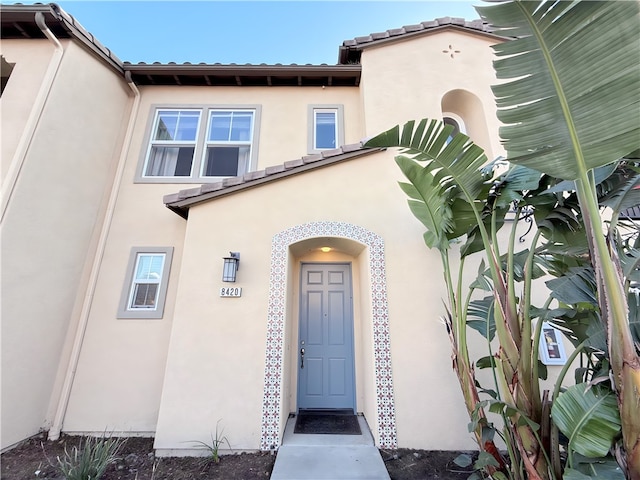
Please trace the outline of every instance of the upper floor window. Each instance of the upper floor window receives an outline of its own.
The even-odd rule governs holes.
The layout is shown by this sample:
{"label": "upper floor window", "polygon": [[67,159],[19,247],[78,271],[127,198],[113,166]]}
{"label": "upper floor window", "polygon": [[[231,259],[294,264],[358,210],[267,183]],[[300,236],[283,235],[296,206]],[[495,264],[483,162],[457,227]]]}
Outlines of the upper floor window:
{"label": "upper floor window", "polygon": [[309,108],[309,142],[308,149],[310,153],[324,150],[337,148],[344,144],[343,109],[342,105],[311,105]]}
{"label": "upper floor window", "polygon": [[253,134],[254,111],[231,111],[215,110],[210,112],[209,127],[206,142],[206,154],[202,176],[235,176],[247,172],[250,164],[251,146]]}
{"label": "upper floor window", "polygon": [[257,126],[259,114],[259,107],[247,108],[210,108],[160,108],[155,111],[144,160],[136,180],[144,182],[203,182],[212,177],[239,176],[255,168],[257,147]]}
{"label": "upper floor window", "polygon": [[154,132],[150,142],[149,152],[145,169],[144,176],[175,177],[191,176],[196,145],[198,129],[200,121],[200,111],[188,110],[158,110],[154,124]]}

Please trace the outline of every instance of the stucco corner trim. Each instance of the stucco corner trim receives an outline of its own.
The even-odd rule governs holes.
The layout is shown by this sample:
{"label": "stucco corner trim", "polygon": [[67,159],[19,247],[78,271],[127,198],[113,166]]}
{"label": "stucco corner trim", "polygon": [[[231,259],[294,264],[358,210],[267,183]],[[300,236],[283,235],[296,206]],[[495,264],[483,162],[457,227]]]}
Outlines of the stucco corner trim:
{"label": "stucco corner trim", "polygon": [[261,450],[266,451],[279,447],[284,369],[285,324],[288,259],[288,249],[290,245],[306,239],[322,236],[337,236],[357,241],[368,247],[370,272],[372,325],[374,346],[375,390],[377,409],[378,439],[380,448],[395,449],[397,445],[394,393],[391,364],[388,308],[384,250],[384,241],[380,236],[361,227],[343,222],[324,221],[307,223],[289,228],[275,235],[272,242],[269,299],[267,327],[267,333],[261,438]]}

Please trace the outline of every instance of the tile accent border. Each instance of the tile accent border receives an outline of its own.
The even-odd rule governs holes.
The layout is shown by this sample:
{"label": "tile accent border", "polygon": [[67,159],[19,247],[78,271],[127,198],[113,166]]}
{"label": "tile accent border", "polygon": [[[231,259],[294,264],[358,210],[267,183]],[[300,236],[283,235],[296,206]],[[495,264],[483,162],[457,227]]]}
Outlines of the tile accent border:
{"label": "tile accent border", "polygon": [[380,236],[361,227],[347,223],[323,221],[304,224],[292,227],[275,235],[272,241],[268,315],[261,435],[261,450],[266,451],[279,447],[279,433],[284,361],[284,345],[288,257],[288,249],[291,244],[307,239],[322,236],[342,237],[357,241],[368,247],[369,257],[372,324],[374,347],[375,389],[377,412],[379,447],[389,449],[397,449],[397,441],[394,396],[392,378],[386,277],[385,270],[384,241]]}

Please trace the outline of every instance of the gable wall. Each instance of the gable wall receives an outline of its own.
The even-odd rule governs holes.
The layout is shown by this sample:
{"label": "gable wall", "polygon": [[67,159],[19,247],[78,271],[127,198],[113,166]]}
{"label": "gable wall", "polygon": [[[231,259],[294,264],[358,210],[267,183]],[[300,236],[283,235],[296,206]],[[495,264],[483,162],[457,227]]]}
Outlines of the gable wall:
{"label": "gable wall", "polygon": [[[500,154],[502,150],[497,137],[498,126],[494,98],[489,85],[497,83],[492,66],[493,55],[490,46],[493,42],[482,36],[448,29],[440,32],[395,42],[382,44],[364,49],[362,56],[362,95],[367,135],[373,135],[409,120],[419,120],[426,117],[440,119],[442,115],[442,99],[450,92],[461,90],[466,94],[454,96],[449,105],[458,107],[456,113],[462,117],[468,125],[468,132],[474,141],[484,149],[490,159]],[[477,99],[478,107],[471,108],[465,98],[473,97]],[[451,58],[450,51],[460,51]]]}
{"label": "gable wall", "polygon": [[[287,229],[313,221],[343,222],[364,228],[384,238],[393,372],[399,444],[403,447],[438,448],[473,448],[466,433],[467,422],[455,377],[448,368],[424,368],[424,361],[439,365],[449,357],[449,346],[445,330],[439,320],[442,292],[441,277],[432,273],[440,269],[438,255],[425,249],[422,239],[422,228],[407,209],[405,197],[395,182],[401,178],[389,152],[382,152],[282,180],[194,207],[190,212],[180,270],[180,276],[155,446],[160,450],[188,449],[190,440],[207,440],[219,419],[234,449],[259,449],[263,393],[267,320],[269,316],[269,279],[273,236]],[[340,261],[350,257],[357,278],[354,287],[356,338],[357,409],[365,413],[376,435],[375,402],[368,372],[372,372],[370,300],[359,294],[360,284],[371,280],[360,256],[346,257],[339,252],[322,257],[327,261]],[[292,370],[285,367],[283,382],[285,414],[296,409],[295,375],[285,373],[295,372],[297,327],[297,271],[301,258],[320,259],[318,251],[309,252],[310,257],[291,251],[288,286],[285,360]],[[229,250],[242,252],[237,285],[243,288],[242,298],[220,298],[221,277],[222,258]],[[439,415],[426,415],[421,412],[435,412]]]}

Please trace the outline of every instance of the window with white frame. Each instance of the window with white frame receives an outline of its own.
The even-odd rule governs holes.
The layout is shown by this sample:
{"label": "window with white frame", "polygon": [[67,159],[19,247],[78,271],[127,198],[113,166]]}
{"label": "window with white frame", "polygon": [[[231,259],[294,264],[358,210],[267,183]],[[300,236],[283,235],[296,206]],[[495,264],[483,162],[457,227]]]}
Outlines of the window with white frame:
{"label": "window with white frame", "polygon": [[324,150],[337,148],[344,144],[343,121],[343,109],[342,105],[311,105],[309,108],[309,143],[308,148],[309,152],[319,152]]}
{"label": "window with white frame", "polygon": [[206,139],[205,156],[202,169],[202,176],[209,177],[242,175],[248,171],[250,163],[253,132],[254,112],[249,110],[211,110],[209,118],[209,125]]}
{"label": "window with white frame", "polygon": [[152,137],[150,141],[149,151],[144,171],[144,176],[151,177],[187,177],[191,176],[201,112],[197,110],[158,110],[155,118]]}
{"label": "window with white frame", "polygon": [[229,177],[242,175],[255,168],[257,153],[257,134],[260,110],[259,106],[247,107],[228,107],[176,108],[157,108],[154,113],[144,160],[136,178],[137,182],[166,183],[182,183],[210,181],[211,177]]}
{"label": "window with white frame", "polygon": [[132,250],[127,271],[127,277],[123,289],[117,318],[162,318],[163,314],[169,273],[173,249],[169,247],[150,247],[146,248],[134,247]]}

